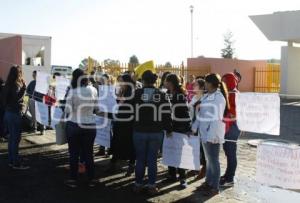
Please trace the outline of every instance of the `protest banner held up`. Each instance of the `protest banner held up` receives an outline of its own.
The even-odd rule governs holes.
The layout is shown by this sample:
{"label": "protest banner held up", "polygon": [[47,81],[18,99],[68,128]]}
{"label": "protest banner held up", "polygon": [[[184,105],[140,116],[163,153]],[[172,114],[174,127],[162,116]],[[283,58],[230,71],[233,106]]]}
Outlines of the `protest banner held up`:
{"label": "protest banner held up", "polygon": [[236,96],[236,106],[237,120],[237,124],[240,130],[249,132],[270,134],[273,135],[280,135],[280,99],[278,94],[272,93],[237,93]]}
{"label": "protest banner held up", "polygon": [[101,112],[112,113],[117,113],[118,108],[116,99],[115,90],[115,86],[107,85],[100,85],[99,88],[99,109]]}
{"label": "protest banner held up", "polygon": [[110,142],[111,136],[111,119],[105,118],[106,117],[96,116],[96,120],[97,132],[95,140],[95,143],[105,147],[107,147],[109,148],[111,144]]}
{"label": "protest banner held up", "polygon": [[49,114],[48,105],[45,104],[40,102],[35,101],[35,108],[36,118],[37,122],[38,122],[43,125],[46,126],[50,125],[49,124]]}
{"label": "protest banner held up", "polygon": [[187,135],[173,132],[173,133],[172,137],[167,137],[165,136],[163,144],[163,158],[162,162],[164,165],[193,170],[199,170],[200,168],[200,145],[199,138],[195,136],[188,137]]}
{"label": "protest banner held up", "polygon": [[39,71],[37,73],[36,84],[35,91],[36,91],[43,94],[47,94],[49,89],[51,75],[48,73],[43,72]]}

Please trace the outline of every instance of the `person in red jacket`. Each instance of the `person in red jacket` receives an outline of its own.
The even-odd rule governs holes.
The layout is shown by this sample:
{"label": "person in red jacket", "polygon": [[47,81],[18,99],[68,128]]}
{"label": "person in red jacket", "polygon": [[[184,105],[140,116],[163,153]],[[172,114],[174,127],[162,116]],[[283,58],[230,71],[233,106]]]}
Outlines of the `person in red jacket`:
{"label": "person in red jacket", "polygon": [[234,179],[235,173],[237,166],[237,158],[236,153],[237,149],[237,145],[236,141],[237,141],[240,134],[240,130],[238,128],[236,121],[236,107],[235,98],[238,91],[237,87],[240,80],[235,73],[226,73],[222,78],[222,80],[226,85],[228,89],[229,93],[229,98],[230,108],[226,113],[224,117],[224,122],[225,120],[226,125],[225,144],[224,142],[223,147],[227,160],[227,166],[225,174],[220,178],[220,185],[223,186],[233,186],[234,184]]}

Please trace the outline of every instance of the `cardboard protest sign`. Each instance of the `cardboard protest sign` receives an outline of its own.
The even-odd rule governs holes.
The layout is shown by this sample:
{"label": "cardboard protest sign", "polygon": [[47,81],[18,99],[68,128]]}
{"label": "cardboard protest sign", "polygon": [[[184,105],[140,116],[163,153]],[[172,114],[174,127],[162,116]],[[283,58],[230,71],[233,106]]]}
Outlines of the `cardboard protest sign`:
{"label": "cardboard protest sign", "polygon": [[187,135],[173,132],[173,136],[169,138],[165,136],[163,144],[163,158],[162,162],[164,165],[176,167],[186,169],[195,170],[199,170],[200,168],[200,141],[198,137],[194,136],[192,136],[188,137]]}
{"label": "cardboard protest sign", "polygon": [[259,145],[257,149],[257,155],[256,176],[256,180],[261,183],[274,186],[278,186],[283,188],[292,189],[300,189],[300,146],[292,146],[285,144],[281,144],[275,143],[267,142]]}
{"label": "cardboard protest sign", "polygon": [[60,76],[56,76],[56,81],[55,92],[55,96],[57,100],[63,100],[65,98],[66,92],[68,88],[70,85],[70,80],[64,77]]}
{"label": "cardboard protest sign", "polygon": [[236,102],[237,124],[241,131],[245,131],[257,133],[263,133],[273,135],[280,135],[280,99],[278,94],[272,93],[237,93],[236,96]]}
{"label": "cardboard protest sign", "polygon": [[48,126],[49,124],[49,114],[48,105],[45,104],[40,102],[35,101],[35,109],[36,121],[45,126]]}
{"label": "cardboard protest sign", "polygon": [[106,117],[96,116],[96,122],[97,132],[95,140],[95,143],[105,147],[107,147],[109,148],[111,144],[110,142],[111,136],[111,119],[105,118]]}
{"label": "cardboard protest sign", "polygon": [[98,103],[99,105],[99,109],[101,112],[112,113],[117,113],[118,109],[118,105],[116,99],[115,90],[115,86],[107,85],[100,85],[99,88],[99,99]]}
{"label": "cardboard protest sign", "polygon": [[35,91],[46,95],[48,93],[50,82],[51,75],[48,73],[43,72],[39,71],[37,73],[36,80],[36,84]]}
{"label": "cardboard protest sign", "polygon": [[51,126],[54,130],[55,129],[55,125],[57,125],[60,121],[62,117],[63,113],[62,109],[58,107],[52,106],[51,107]]}

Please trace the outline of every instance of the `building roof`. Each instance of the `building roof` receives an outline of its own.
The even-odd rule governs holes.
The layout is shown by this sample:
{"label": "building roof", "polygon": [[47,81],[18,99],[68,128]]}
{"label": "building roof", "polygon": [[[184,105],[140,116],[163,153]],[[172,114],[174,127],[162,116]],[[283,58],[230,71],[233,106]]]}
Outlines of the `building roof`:
{"label": "building roof", "polygon": [[295,11],[276,12],[272,14],[258,15],[249,16],[250,18],[267,38],[271,41],[283,41],[300,43],[300,10]]}
{"label": "building roof", "polygon": [[7,33],[0,33],[0,39],[11,37],[17,36],[21,36],[22,38],[29,39],[33,39],[48,40],[52,38],[50,36],[46,36],[30,35],[23,34]]}

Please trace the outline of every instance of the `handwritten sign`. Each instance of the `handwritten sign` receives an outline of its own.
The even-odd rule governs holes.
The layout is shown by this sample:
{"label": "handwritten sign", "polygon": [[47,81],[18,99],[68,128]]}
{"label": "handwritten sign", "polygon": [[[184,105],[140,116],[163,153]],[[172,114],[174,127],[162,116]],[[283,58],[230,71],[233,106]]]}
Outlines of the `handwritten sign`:
{"label": "handwritten sign", "polygon": [[52,106],[51,107],[51,126],[54,130],[55,129],[55,125],[57,125],[60,121],[62,117],[63,113],[62,109],[58,107]]}
{"label": "handwritten sign", "polygon": [[35,101],[35,108],[36,118],[37,122],[38,122],[43,125],[46,126],[50,125],[49,124],[49,117],[48,106],[46,104],[39,102]]}
{"label": "handwritten sign", "polygon": [[66,92],[68,88],[70,85],[70,80],[64,77],[60,76],[56,76],[56,81],[55,92],[55,96],[57,100],[63,100],[65,98]]}
{"label": "handwritten sign", "polygon": [[199,170],[200,168],[200,142],[198,137],[194,136],[188,137],[187,135],[173,132],[173,136],[169,138],[165,136],[163,144],[163,157],[162,162],[164,165],[182,168],[185,169],[195,170]]}
{"label": "handwritten sign", "polygon": [[269,142],[270,143],[264,143],[259,145],[257,151],[256,180],[261,183],[270,185],[290,189],[300,189],[300,146],[290,146],[286,144],[277,144]]}
{"label": "handwritten sign", "polygon": [[115,88],[115,86],[107,85],[100,85],[99,88],[99,109],[101,112],[114,113],[114,114],[117,113],[118,109],[118,105],[116,101]]}
{"label": "handwritten sign", "polygon": [[110,147],[111,131],[111,119],[106,118],[98,116],[96,116],[96,120],[97,132],[95,140],[95,143],[105,147]]}
{"label": "handwritten sign", "polygon": [[47,94],[49,89],[51,75],[48,73],[43,72],[39,71],[37,73],[36,80],[36,84],[35,91],[36,91],[43,94]]}
{"label": "handwritten sign", "polygon": [[236,106],[237,120],[237,124],[240,130],[245,131],[257,133],[263,133],[273,135],[280,135],[280,99],[278,94],[272,93],[238,93],[236,96]]}

